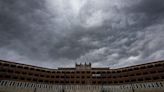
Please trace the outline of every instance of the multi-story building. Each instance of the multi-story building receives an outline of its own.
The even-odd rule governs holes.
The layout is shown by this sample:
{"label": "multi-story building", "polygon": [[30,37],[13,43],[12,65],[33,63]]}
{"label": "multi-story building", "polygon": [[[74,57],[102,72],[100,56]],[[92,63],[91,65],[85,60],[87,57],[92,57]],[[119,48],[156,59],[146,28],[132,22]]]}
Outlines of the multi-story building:
{"label": "multi-story building", "polygon": [[91,67],[91,63],[87,64],[76,64],[75,67],[71,68],[65,68],[51,69],[45,68],[29,65],[0,60],[0,92],[164,92],[164,61],[159,61],[143,64],[137,65],[121,68],[115,69],[111,69],[108,67],[94,67],[96,68]]}

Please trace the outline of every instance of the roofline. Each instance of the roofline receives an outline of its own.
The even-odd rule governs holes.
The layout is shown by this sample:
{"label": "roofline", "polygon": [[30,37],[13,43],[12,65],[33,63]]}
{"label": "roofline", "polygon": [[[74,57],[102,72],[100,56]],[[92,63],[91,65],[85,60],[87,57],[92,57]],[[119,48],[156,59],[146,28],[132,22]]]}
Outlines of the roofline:
{"label": "roofline", "polygon": [[[69,70],[75,69],[75,70],[77,69],[73,67],[63,68],[62,67],[56,68],[55,69],[49,68],[41,67],[33,65],[20,63],[10,61],[4,60],[0,60],[0,62],[5,62],[13,64],[23,65],[29,67],[42,69],[51,71],[56,70],[64,70],[71,69]],[[97,70],[95,69],[99,70],[97,69],[103,70],[101,69],[107,70],[107,68],[110,70],[118,70],[130,68],[141,66],[146,65],[158,63],[164,62],[164,60],[160,60],[151,62],[148,63],[138,64],[130,66],[113,69],[108,68],[110,67],[94,67],[89,70]]]}

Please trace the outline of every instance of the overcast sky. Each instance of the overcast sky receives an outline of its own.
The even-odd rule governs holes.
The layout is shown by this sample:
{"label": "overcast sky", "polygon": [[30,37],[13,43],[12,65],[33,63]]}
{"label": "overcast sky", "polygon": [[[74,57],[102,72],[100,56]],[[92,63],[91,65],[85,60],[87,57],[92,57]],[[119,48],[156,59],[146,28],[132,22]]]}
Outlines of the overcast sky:
{"label": "overcast sky", "polygon": [[64,67],[70,67],[74,66],[75,62],[80,63],[91,62],[94,67],[97,66],[101,67],[103,66],[108,67],[115,68],[144,63],[151,62],[164,59],[164,0],[0,0],[0,59],[5,60],[34,65],[51,68]]}

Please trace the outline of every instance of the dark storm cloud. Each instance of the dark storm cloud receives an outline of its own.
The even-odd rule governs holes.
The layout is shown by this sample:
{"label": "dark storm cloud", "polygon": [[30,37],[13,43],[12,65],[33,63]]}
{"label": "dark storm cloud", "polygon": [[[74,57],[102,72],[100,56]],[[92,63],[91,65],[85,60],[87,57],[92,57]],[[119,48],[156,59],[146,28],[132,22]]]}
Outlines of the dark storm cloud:
{"label": "dark storm cloud", "polygon": [[140,0],[136,1],[126,0],[123,2],[120,0],[112,0],[108,1],[104,0],[100,1],[88,0],[72,0],[68,1],[64,0],[53,0],[55,1],[47,0],[27,0],[29,1],[21,0],[17,0],[13,1],[7,0],[0,0],[0,50],[1,58],[4,59],[31,64],[48,67],[67,66],[72,66],[76,62],[92,62],[94,66],[103,66],[108,65],[112,67],[120,67],[163,59],[164,51],[163,43],[164,38],[163,33],[164,35],[163,26],[164,22],[163,18],[164,12],[164,4],[163,0]]}
{"label": "dark storm cloud", "polygon": [[[49,16],[47,13],[43,0],[38,1],[36,0],[27,0],[29,1],[19,0],[14,1],[6,0],[1,0],[0,3],[0,30],[1,44],[0,42],[1,49],[7,48],[6,49],[7,51],[6,52],[10,53],[10,51],[13,51],[19,54],[20,55],[29,57],[29,59],[34,58],[40,59],[44,52],[45,51],[41,49],[47,48],[45,47],[45,44],[49,43],[50,45],[49,40],[53,39],[51,38],[52,34],[50,30],[46,21],[48,20]],[[6,57],[9,58],[11,57]]]}

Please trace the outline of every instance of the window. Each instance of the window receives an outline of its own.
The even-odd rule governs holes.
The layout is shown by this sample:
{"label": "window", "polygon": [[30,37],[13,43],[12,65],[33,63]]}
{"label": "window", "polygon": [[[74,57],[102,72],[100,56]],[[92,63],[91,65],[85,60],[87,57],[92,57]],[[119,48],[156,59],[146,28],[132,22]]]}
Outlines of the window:
{"label": "window", "polygon": [[28,67],[24,67],[24,69],[28,69]]}
{"label": "window", "polygon": [[119,81],[119,83],[123,83],[123,81]]}
{"label": "window", "polygon": [[17,68],[24,68],[21,66],[17,66]]}
{"label": "window", "polygon": [[20,74],[20,72],[19,71],[15,71],[16,74]]}
{"label": "window", "polygon": [[156,67],[161,66],[162,66],[162,64],[157,64],[154,66],[158,66]]}
{"label": "window", "polygon": [[87,76],[87,78],[90,78],[90,76]]}
{"label": "window", "polygon": [[88,75],[90,72],[91,71],[87,71]]}
{"label": "window", "polygon": [[7,75],[6,74],[5,78],[11,78],[11,76]]}
{"label": "window", "polygon": [[149,78],[145,78],[145,80],[152,80]]}
{"label": "window", "polygon": [[11,65],[11,67],[16,67],[16,65]]}
{"label": "window", "polygon": [[131,81],[131,82],[135,82],[137,80],[134,79],[132,80]]}
{"label": "window", "polygon": [[55,83],[59,83],[59,81],[55,81]]}
{"label": "window", "polygon": [[82,84],[85,84],[85,81],[82,81]]}
{"label": "window", "polygon": [[51,76],[48,75],[45,77],[49,78]]}
{"label": "window", "polygon": [[117,71],[117,73],[120,73],[122,71]]}
{"label": "window", "polygon": [[57,73],[60,73],[58,70]]}
{"label": "window", "polygon": [[141,66],[140,69],[146,69],[146,67],[145,66]]}
{"label": "window", "polygon": [[97,81],[93,81],[92,84],[95,84],[96,82]]}
{"label": "window", "polygon": [[29,73],[29,75],[34,75],[31,73]]}
{"label": "window", "polygon": [[78,70],[76,73],[80,73]]}
{"label": "window", "polygon": [[13,73],[13,70],[8,70],[9,73]]}
{"label": "window", "polygon": [[136,67],[135,66],[134,70],[138,70],[140,68]]}
{"label": "window", "polygon": [[4,64],[4,66],[9,66],[9,64]]}
{"label": "window", "polygon": [[162,79],[164,79],[164,76],[162,76]]}
{"label": "window", "polygon": [[13,79],[18,79],[18,77],[14,76]]}
{"label": "window", "polygon": [[84,71],[80,72],[84,74],[85,72]]}
{"label": "window", "polygon": [[160,78],[158,77],[153,77],[154,80],[158,80]]}
{"label": "window", "polygon": [[30,68],[30,70],[34,70],[34,68]]}
{"label": "window", "polygon": [[149,65],[146,67],[151,68],[153,67],[153,65]]}
{"label": "window", "polygon": [[79,83],[79,81],[76,81],[76,83]]}
{"label": "window", "polygon": [[143,79],[138,79],[138,81],[143,81]]}
{"label": "window", "polygon": [[32,80],[35,82],[37,82],[37,79],[35,78]]}
{"label": "window", "polygon": [[136,73],[136,75],[141,75],[141,73]]}
{"label": "window", "polygon": [[39,82],[43,82],[43,80],[39,80]]}
{"label": "window", "polygon": [[25,80],[25,78],[23,77],[19,78],[22,80]]}
{"label": "window", "polygon": [[42,71],[40,69],[36,69],[36,71]]}
{"label": "window", "polygon": [[26,72],[22,72],[22,74],[28,74]]}
{"label": "window", "polygon": [[35,76],[39,76],[39,74],[35,74]]}
{"label": "window", "polygon": [[31,81],[31,78],[27,78],[27,81]]}

